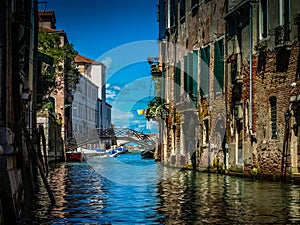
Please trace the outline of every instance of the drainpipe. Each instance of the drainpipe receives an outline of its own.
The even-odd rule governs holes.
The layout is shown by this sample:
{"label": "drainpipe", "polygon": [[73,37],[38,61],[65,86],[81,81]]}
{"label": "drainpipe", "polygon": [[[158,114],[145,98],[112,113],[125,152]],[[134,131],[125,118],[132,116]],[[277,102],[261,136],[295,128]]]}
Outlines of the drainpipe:
{"label": "drainpipe", "polygon": [[253,30],[252,17],[252,4],[250,1],[249,18],[250,35],[249,36],[250,40],[249,53],[249,57],[250,71],[250,88],[249,92],[250,96],[249,105],[249,128],[251,136],[253,135],[252,126],[252,48],[253,42],[252,38],[253,38],[252,34]]}

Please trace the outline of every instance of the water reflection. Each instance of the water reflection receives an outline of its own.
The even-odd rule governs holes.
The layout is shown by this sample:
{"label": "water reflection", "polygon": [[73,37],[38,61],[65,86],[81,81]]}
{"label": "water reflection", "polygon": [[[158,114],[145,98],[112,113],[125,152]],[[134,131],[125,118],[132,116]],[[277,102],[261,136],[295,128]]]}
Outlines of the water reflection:
{"label": "water reflection", "polygon": [[159,195],[161,199],[161,204],[158,209],[158,213],[166,217],[159,221],[163,224],[205,224],[209,223],[218,224],[287,224],[293,223],[300,224],[300,201],[299,199],[300,187],[295,185],[256,181],[252,180],[212,174],[197,173],[190,171],[184,171],[158,185]]}
{"label": "water reflection", "polygon": [[[128,154],[117,158],[110,159],[106,162],[98,159],[90,159],[90,163],[66,163],[55,165],[51,170],[49,177],[50,184],[56,197],[57,203],[55,207],[49,208],[49,199],[41,180],[38,186],[39,195],[36,197],[34,209],[26,220],[25,224],[271,224],[300,224],[300,186],[285,184],[258,181],[221,175],[201,173],[190,171],[175,171],[151,161],[141,159],[139,154]],[[122,176],[122,182],[116,182],[102,175],[104,171],[120,171],[117,173],[113,172],[114,175],[118,174]],[[123,170],[118,167],[128,164],[136,167],[134,172]],[[115,163],[117,159],[122,163]]]}

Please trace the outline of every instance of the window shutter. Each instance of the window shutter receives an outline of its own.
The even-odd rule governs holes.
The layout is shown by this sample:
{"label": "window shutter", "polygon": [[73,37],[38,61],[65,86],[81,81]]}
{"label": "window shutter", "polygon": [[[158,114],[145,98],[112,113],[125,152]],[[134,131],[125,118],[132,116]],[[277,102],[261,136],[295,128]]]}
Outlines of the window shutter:
{"label": "window shutter", "polygon": [[188,57],[186,56],[184,56],[184,91],[187,92],[188,92],[188,67],[189,69],[188,64]]}
{"label": "window shutter", "polygon": [[175,64],[175,68],[174,83],[174,90],[175,98],[175,102],[179,102],[180,100],[181,83],[181,66],[180,62],[178,62]]}
{"label": "window shutter", "polygon": [[201,56],[200,79],[201,91],[201,95],[208,95],[209,93],[209,74],[210,68],[209,70],[210,62],[210,48],[209,46],[205,48],[202,48],[201,51]]}
{"label": "window shutter", "polygon": [[223,39],[215,43],[215,47],[214,60],[214,91],[216,92],[220,92],[223,90],[224,78],[224,64],[223,60],[224,54],[224,50]]}
{"label": "window shutter", "polygon": [[197,97],[198,88],[198,84],[197,86],[198,80],[198,50],[194,50],[193,53],[193,92]]}

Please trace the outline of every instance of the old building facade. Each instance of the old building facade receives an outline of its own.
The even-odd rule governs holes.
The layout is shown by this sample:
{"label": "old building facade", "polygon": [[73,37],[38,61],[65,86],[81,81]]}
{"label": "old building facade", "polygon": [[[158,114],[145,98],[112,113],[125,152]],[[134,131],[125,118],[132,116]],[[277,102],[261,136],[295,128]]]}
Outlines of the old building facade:
{"label": "old building facade", "polygon": [[158,158],[163,161],[178,166],[183,166],[191,163],[191,159],[196,158],[196,163],[199,168],[207,169],[217,157],[223,157],[223,139],[225,135],[225,123],[226,119],[224,91],[224,65],[223,61],[224,53],[225,20],[226,6],[225,1],[159,1],[160,43],[160,63],[162,74],[162,86],[161,97],[163,100],[163,107],[166,112],[162,114],[164,122],[160,124],[160,135],[161,145],[159,146],[161,150],[158,154]]}
{"label": "old building facade", "polygon": [[16,224],[20,216],[24,206],[28,206],[27,201],[33,193],[32,184],[32,168],[33,152],[31,147],[32,139],[35,135],[36,118],[35,117],[35,100],[33,97],[36,91],[35,69],[37,30],[37,24],[35,19],[37,14],[37,2],[33,0],[19,1],[8,1],[0,1],[0,88],[0,187],[0,224]]}
{"label": "old building facade", "polygon": [[299,63],[299,5],[297,1],[289,0],[267,1],[261,0],[257,2],[247,1],[236,1],[232,3],[226,15],[227,27],[227,75],[228,79],[227,88],[228,92],[227,99],[229,121],[227,125],[228,131],[228,138],[230,157],[229,162],[231,166],[239,166],[249,171],[255,167],[263,175],[280,175],[284,176],[299,173],[298,126],[297,95],[299,91],[298,83]]}
{"label": "old building facade", "polygon": [[[55,120],[59,120],[60,126],[61,124],[61,129],[59,137],[55,137],[55,152],[53,148],[49,148],[50,151],[50,155],[57,159],[64,160],[67,147],[73,143],[72,139],[73,135],[72,120],[72,109],[71,105],[73,100],[73,93],[75,86],[70,82],[66,81],[66,77],[68,72],[67,64],[71,64],[70,60],[74,59],[64,59],[59,66],[61,68],[56,68],[56,73],[59,74],[56,78],[56,83],[59,84],[58,88],[51,92],[49,99],[54,105],[54,110]],[[64,31],[60,29],[56,29],[56,21],[55,12],[51,10],[47,11],[39,11],[38,17],[39,25],[39,31],[42,31],[51,34],[59,35],[60,39],[60,45],[63,46],[68,45],[69,43],[67,35]],[[50,127],[45,124],[44,127]]]}
{"label": "old building facade", "polygon": [[254,1],[247,0],[211,1],[201,0],[197,1],[167,1],[161,0],[158,7],[159,25],[159,64],[160,76],[153,79],[161,79],[161,87],[159,95],[163,101],[162,120],[160,124],[160,143],[156,157],[163,162],[177,166],[182,166],[194,163],[198,169],[222,169],[265,175],[290,175],[299,173],[298,133],[299,51],[299,7],[295,0],[286,0],[270,1],[266,0]]}

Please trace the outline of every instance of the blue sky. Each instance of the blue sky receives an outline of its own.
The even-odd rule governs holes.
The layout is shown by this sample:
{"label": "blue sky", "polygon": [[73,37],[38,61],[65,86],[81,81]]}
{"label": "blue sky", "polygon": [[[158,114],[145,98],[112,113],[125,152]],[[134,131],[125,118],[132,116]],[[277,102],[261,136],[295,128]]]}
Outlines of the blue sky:
{"label": "blue sky", "polygon": [[113,107],[113,122],[117,126],[129,126],[140,131],[156,133],[155,126],[146,121],[143,116],[132,115],[133,110],[147,107],[147,99],[152,99],[154,94],[153,82],[151,81],[150,68],[147,62],[147,57],[157,56],[158,48],[157,44],[158,32],[158,25],[156,15],[156,7],[157,0],[90,0],[50,0],[45,4],[39,3],[39,10],[54,10],[56,17],[56,25],[57,29],[63,29],[67,34],[69,41],[80,54],[92,59],[98,60],[104,62],[107,66],[107,100]]}

